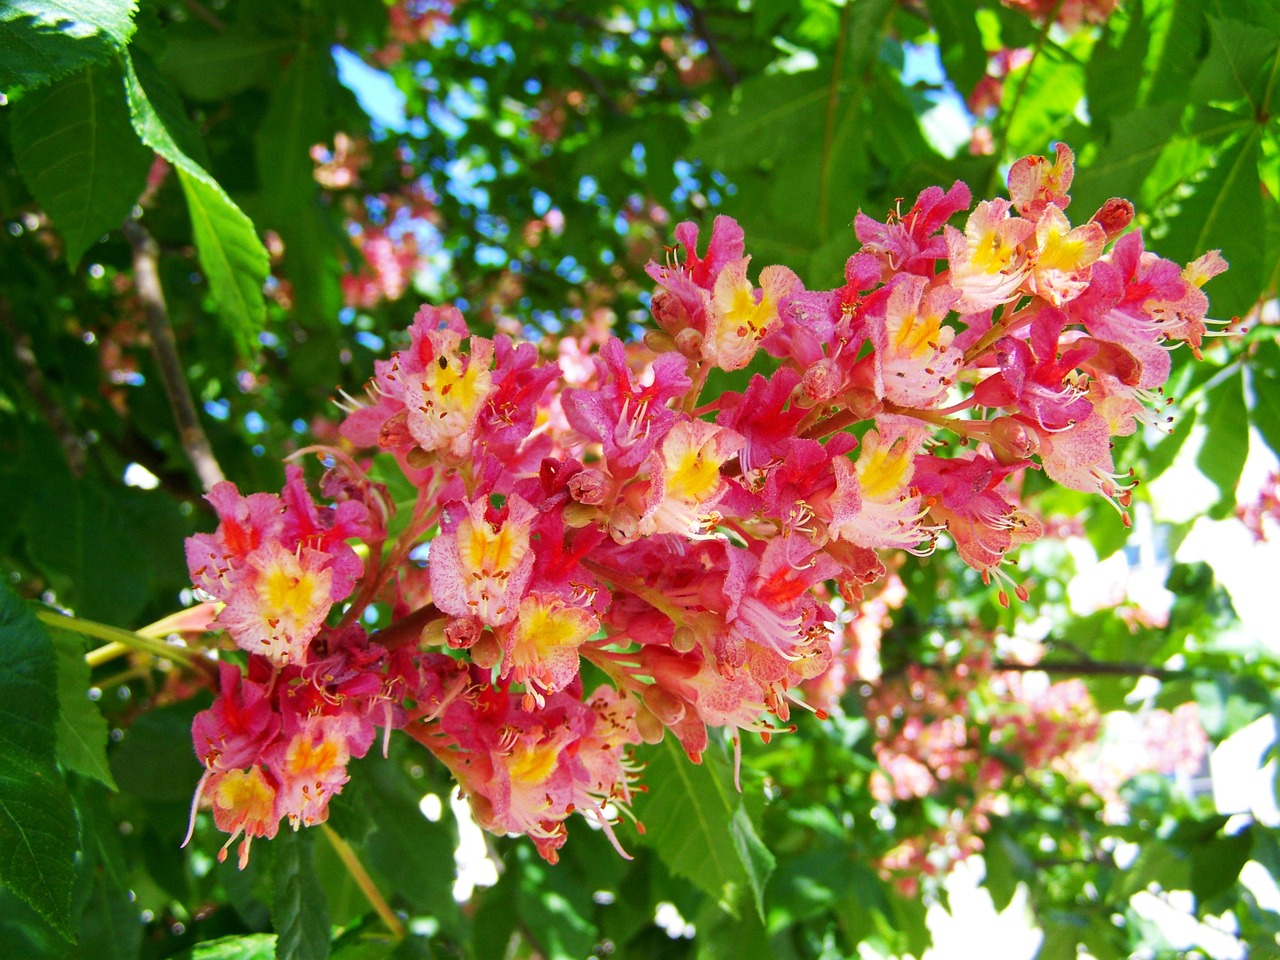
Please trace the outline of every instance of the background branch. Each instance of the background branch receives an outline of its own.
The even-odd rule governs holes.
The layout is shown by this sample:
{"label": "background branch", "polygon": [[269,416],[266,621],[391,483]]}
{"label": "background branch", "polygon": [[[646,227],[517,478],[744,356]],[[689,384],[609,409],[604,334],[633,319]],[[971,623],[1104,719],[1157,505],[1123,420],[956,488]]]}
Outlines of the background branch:
{"label": "background branch", "polygon": [[201,424],[178,354],[177,346],[158,273],[158,248],[153,236],[137,221],[129,218],[122,226],[123,234],[132,247],[136,287],[144,308],[154,357],[160,370],[166,393],[178,427],[180,442],[206,492],[225,478]]}

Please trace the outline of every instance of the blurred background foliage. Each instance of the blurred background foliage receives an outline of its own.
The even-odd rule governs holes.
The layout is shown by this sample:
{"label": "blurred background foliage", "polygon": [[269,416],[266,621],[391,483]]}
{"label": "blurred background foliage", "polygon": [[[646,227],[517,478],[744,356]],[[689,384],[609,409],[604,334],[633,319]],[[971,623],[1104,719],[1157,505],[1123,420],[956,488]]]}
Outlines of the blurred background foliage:
{"label": "blurred background foliage", "polygon": [[[1180,543],[1205,515],[1275,535],[1276,482],[1237,496],[1247,460],[1280,452],[1280,354],[1275,300],[1280,262],[1280,7],[1272,0],[1128,0],[1124,3],[969,0],[475,0],[282,0],[269,4],[221,0],[6,0],[0,7],[0,557],[6,575],[0,659],[0,833],[10,865],[0,872],[0,954],[15,957],[774,957],[919,956],[942,936],[957,862],[1031,933],[1022,952],[1051,957],[1201,954],[1278,956],[1276,823],[1213,801],[1203,749],[1280,710],[1277,634],[1241,624],[1210,566],[1174,562]],[[284,455],[335,435],[337,390],[358,390],[422,302],[458,301],[476,331],[519,333],[554,351],[595,330],[639,335],[648,320],[646,261],[662,260],[678,220],[736,216],[758,263],[786,263],[813,289],[840,284],[858,209],[880,220],[929,185],[964,180],[979,198],[999,192],[1009,161],[1063,140],[1078,153],[1072,216],[1079,223],[1112,195],[1133,199],[1150,247],[1179,262],[1219,248],[1232,268],[1208,287],[1216,317],[1242,319],[1197,362],[1175,352],[1172,431],[1127,437],[1117,461],[1139,475],[1136,533],[1083,495],[1027,483],[1027,498],[1060,534],[1024,557],[1033,599],[1009,611],[951,554],[900,564],[884,592],[848,609],[842,672],[823,681],[831,719],[802,718],[797,734],[746,747],[741,802],[722,754],[694,769],[663,744],[642,755],[651,792],[636,803],[649,835],[628,834],[628,863],[597,833],[578,828],[554,868],[520,840],[459,841],[446,775],[408,742],[357,764],[327,828],[277,838],[242,873],[213,859],[221,839],[202,817],[192,845],[179,851],[199,767],[190,749],[190,717],[209,700],[199,672],[140,656],[84,659],[82,637],[41,627],[18,595],[128,630],[167,616],[189,598],[181,539],[213,522],[165,374],[186,384],[216,464],[245,491],[279,489]],[[1121,573],[1167,579],[1164,608],[1113,590],[1109,610],[1082,613],[1064,584],[1115,554]],[[1167,471],[1204,476],[1168,517],[1147,484]],[[896,789],[911,750],[931,781],[922,791]],[[919,731],[951,737],[951,766],[920,746]],[[1145,900],[1192,919],[1182,934]],[[1037,646],[1040,672],[1018,657],[1019,644]]]}

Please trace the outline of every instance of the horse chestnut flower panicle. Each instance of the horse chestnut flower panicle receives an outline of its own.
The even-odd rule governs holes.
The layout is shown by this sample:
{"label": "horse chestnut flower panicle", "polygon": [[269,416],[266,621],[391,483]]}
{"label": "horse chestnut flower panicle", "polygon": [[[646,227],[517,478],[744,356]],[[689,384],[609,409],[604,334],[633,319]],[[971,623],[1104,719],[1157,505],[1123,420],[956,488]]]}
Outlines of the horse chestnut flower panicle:
{"label": "horse chestnut flower panicle", "polygon": [[[659,287],[651,306],[660,331],[631,345],[592,330],[550,348],[475,335],[455,308],[422,307],[401,350],[377,364],[364,402],[344,395],[343,449],[320,448],[328,505],[315,504],[294,465],[282,494],[241,494],[229,483],[209,493],[220,524],[186,545],[193,584],[220,607],[216,622],[247,655],[247,669],[222,663],[218,700],[195,719],[192,741],[206,772],[195,797],[247,855],[252,838],[323,821],[353,759],[399,728],[450,769],[487,830],[526,835],[553,862],[575,812],[601,825],[622,852],[615,821],[628,813],[639,770],[632,748],[673,735],[696,764],[718,727],[738,746],[743,730],[768,736],[789,729],[792,706],[811,708],[801,691],[832,664],[833,596],[856,599],[886,572],[885,551],[930,552],[942,533],[1006,604],[1027,592],[1007,569],[1011,552],[1044,532],[1017,494],[1020,472],[1040,469],[1060,484],[1107,497],[1123,514],[1134,479],[1116,474],[1109,441],[1153,421],[1173,345],[1199,347],[1206,333],[1204,281],[1226,267],[1215,252],[1182,269],[1146,250],[1139,232],[1125,233],[1132,207],[1113,200],[1081,227],[1066,218],[1074,157],[1060,144],[1053,159],[1024,158],[1009,170],[1010,198],[972,202],[965,184],[931,188],[881,222],[860,212],[842,287],[811,291],[785,266],[751,270],[741,227],[718,216],[704,255],[692,223],[675,228],[680,247],[646,269]],[[938,727],[917,756],[886,741],[878,751],[889,777],[876,788],[887,797],[921,794],[967,761],[965,731]],[[720,393],[706,390],[712,368],[734,372],[765,356],[774,368]],[[393,504],[382,482],[393,461],[415,496]],[[391,623],[370,636],[359,626],[371,604],[391,612]],[[586,694],[579,669],[589,661],[610,683]],[[1035,740],[1039,727],[1008,734]]]}

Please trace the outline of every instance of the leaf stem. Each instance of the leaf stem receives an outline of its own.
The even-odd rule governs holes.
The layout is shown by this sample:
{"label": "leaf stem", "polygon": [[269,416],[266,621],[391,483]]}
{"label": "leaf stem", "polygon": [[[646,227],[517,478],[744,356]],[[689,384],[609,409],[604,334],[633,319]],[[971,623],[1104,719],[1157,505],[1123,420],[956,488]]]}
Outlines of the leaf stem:
{"label": "leaf stem", "polygon": [[321,823],[322,832],[364,895],[380,918],[397,940],[403,940],[406,935],[404,924],[394,913],[352,848],[328,823]]}
{"label": "leaf stem", "polygon": [[106,641],[106,646],[97,649],[86,655],[86,660],[93,666],[104,663],[121,655],[119,648],[140,652],[216,675],[216,667],[194,651],[158,640],[146,637],[124,629],[46,610],[39,610],[35,613],[40,620],[51,627]]}

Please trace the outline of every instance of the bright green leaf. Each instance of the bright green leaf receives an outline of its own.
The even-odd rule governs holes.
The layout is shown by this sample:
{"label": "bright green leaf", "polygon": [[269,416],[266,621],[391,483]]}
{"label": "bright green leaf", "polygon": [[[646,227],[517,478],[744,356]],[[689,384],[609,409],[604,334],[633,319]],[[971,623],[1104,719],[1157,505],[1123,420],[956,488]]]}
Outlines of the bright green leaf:
{"label": "bright green leaf", "polygon": [[276,934],[252,934],[243,936],[230,936],[199,944],[190,951],[180,955],[181,960],[275,960]]}
{"label": "bright green leaf", "polygon": [[1243,377],[1238,371],[1209,391],[1206,396],[1206,407],[1200,421],[1205,431],[1203,444],[1195,459],[1198,469],[1219,488],[1220,499],[1209,515],[1220,518],[1229,514],[1235,503],[1235,489],[1243,470],[1248,451],[1248,422],[1243,390]]}
{"label": "bright green leaf", "polygon": [[1252,397],[1251,420],[1267,444],[1273,451],[1280,452],[1280,345],[1273,338],[1259,344],[1253,358],[1253,362],[1248,369],[1250,392]]}
{"label": "bright green leaf", "polygon": [[330,942],[328,907],[324,893],[317,881],[313,864],[312,847],[312,831],[286,831],[279,832],[272,844],[275,893],[272,909],[272,920],[277,932],[276,960],[324,960],[329,956]]}
{"label": "bright green leaf", "polygon": [[119,226],[133,206],[145,184],[151,158],[131,127],[119,69],[113,64],[83,70],[22,98],[14,107],[12,125],[15,160],[34,197],[47,212],[65,240],[68,263],[74,268],[85,252],[104,233]]}
{"label": "bright green leaf", "polygon": [[134,31],[135,0],[8,0],[0,6],[0,90],[8,90],[16,86],[37,87],[124,50]]}
{"label": "bright green leaf", "polygon": [[1190,95],[1193,102],[1230,101],[1247,100],[1250,114],[1257,114],[1267,79],[1266,62],[1276,56],[1280,43],[1280,33],[1257,25],[1234,20],[1208,18],[1213,43],[1209,54],[1197,72],[1191,84]]}
{"label": "bright green leaf", "polygon": [[[1227,318],[1244,314],[1255,305],[1262,289],[1264,269],[1262,239],[1265,235],[1265,222],[1262,210],[1263,198],[1258,178],[1260,132],[1254,126],[1245,136],[1215,158],[1215,163],[1204,178],[1190,186],[1195,193],[1182,203],[1179,215],[1171,220],[1168,233],[1155,245],[1161,254],[1179,263],[1188,262],[1213,249],[1219,249],[1230,266],[1228,271],[1210,282],[1206,288],[1211,303],[1210,316]],[[1230,116],[1214,111],[1216,117]]]}
{"label": "bright green leaf", "polygon": [[637,814],[646,826],[646,844],[653,848],[673,873],[685,877],[734,912],[744,886],[750,887],[760,908],[759,894],[773,866],[772,857],[764,850],[745,816],[735,819],[741,808],[741,799],[734,792],[725,764],[709,749],[700,765],[691,764],[674,736],[669,736],[655,749],[645,773],[649,792],[636,798]]}
{"label": "bright green leaf", "polygon": [[126,85],[133,126],[145,143],[176,166],[187,201],[200,263],[207,277],[220,314],[233,335],[242,354],[249,357],[256,352],[256,338],[265,321],[265,305],[262,288],[268,274],[269,258],[249,219],[205,170],[181,149],[149,98],[130,59],[126,58]]}
{"label": "bright green leaf", "polygon": [[63,935],[70,935],[70,900],[78,832],[69,792],[54,763],[57,714],[56,655],[50,638],[24,602],[0,584],[0,851],[0,880]]}
{"label": "bright green leaf", "polygon": [[113,790],[117,788],[107,763],[106,750],[108,731],[106,722],[97,705],[89,699],[90,669],[84,658],[85,648],[81,636],[66,631],[52,629],[51,634],[57,654],[59,713],[56,738],[58,760],[66,768],[96,780]]}

